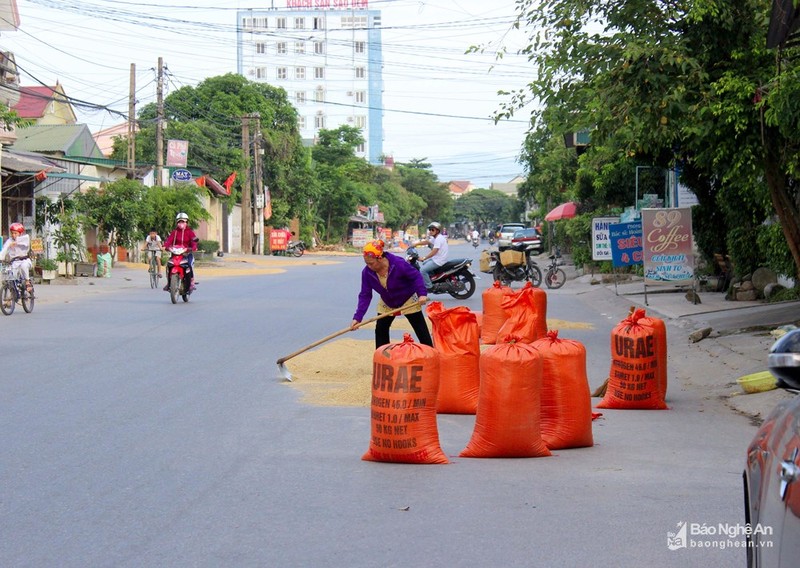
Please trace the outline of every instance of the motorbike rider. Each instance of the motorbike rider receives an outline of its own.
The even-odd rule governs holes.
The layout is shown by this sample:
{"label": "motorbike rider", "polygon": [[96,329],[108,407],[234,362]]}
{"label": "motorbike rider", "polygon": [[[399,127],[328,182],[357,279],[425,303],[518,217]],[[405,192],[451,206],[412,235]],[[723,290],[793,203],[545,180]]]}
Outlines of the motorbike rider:
{"label": "motorbike rider", "polygon": [[474,228],[471,233],[471,237],[472,241],[478,241],[478,243],[480,239],[480,235],[477,229],[478,228]]}
{"label": "motorbike rider", "polygon": [[442,266],[447,262],[448,252],[448,246],[447,239],[442,233],[442,228],[440,223],[434,221],[427,226],[429,235],[427,239],[415,242],[413,246],[427,245],[431,248],[430,252],[424,257],[420,258],[421,263],[420,270],[427,290],[430,291],[432,287],[432,283],[430,274]]}
{"label": "motorbike rider", "polygon": [[30,247],[30,237],[25,233],[25,229],[22,223],[16,222],[11,224],[9,228],[10,238],[4,243],[0,253],[0,260],[9,261],[16,274],[20,274],[24,280],[27,292],[32,292],[32,287],[29,276],[30,270],[32,263],[29,257]]}
{"label": "motorbike rider", "polygon": [[[197,251],[197,244],[198,240],[194,232],[188,225],[188,215],[184,212],[179,212],[176,216],[176,227],[170,234],[164,244],[164,248],[168,250],[173,246],[180,247],[184,247],[188,249],[187,260],[189,265],[190,285],[190,291],[195,291],[195,284],[193,268],[194,260],[192,252]],[[163,291],[169,291],[169,277]]]}

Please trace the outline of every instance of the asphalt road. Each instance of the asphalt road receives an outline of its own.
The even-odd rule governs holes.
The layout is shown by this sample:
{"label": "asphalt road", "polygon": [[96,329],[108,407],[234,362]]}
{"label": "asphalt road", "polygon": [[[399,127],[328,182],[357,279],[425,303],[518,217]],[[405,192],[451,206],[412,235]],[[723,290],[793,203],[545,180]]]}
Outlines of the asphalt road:
{"label": "asphalt road", "polygon": [[[350,323],[359,283],[360,258],[342,258],[330,263],[305,262],[268,274],[205,278],[188,304],[171,305],[165,293],[140,285],[62,302],[42,302],[33,314],[16,314],[5,321],[6,370],[0,378],[0,566],[472,566],[730,566],[743,563],[744,551],[734,548],[668,550],[666,535],[680,523],[742,523],[740,475],[746,446],[756,428],[683,381],[695,371],[676,360],[667,411],[606,411],[594,424],[594,447],[557,451],[552,457],[532,459],[469,459],[457,457],[471,437],[475,416],[439,415],[440,444],[452,463],[440,467],[362,462],[370,436],[369,408],[311,406],[300,402],[298,392],[279,378],[274,360]],[[590,325],[591,329],[566,328],[559,335],[579,340],[587,346],[589,384],[598,385],[608,373],[608,332],[627,312],[626,303],[579,293],[568,285],[548,295],[548,317]],[[453,247],[454,254],[479,255],[466,245]],[[351,337],[372,339],[372,331],[359,329]],[[462,304],[480,310],[480,295]],[[490,286],[490,277],[481,274],[480,288]]]}

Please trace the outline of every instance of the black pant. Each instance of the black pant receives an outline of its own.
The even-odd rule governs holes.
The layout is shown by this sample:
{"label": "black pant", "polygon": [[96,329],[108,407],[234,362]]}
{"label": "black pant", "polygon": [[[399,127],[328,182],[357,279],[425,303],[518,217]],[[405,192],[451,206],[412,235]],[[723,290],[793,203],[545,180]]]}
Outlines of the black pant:
{"label": "black pant", "polygon": [[[411,324],[420,343],[433,347],[433,342],[422,311],[406,314],[405,316]],[[389,331],[396,316],[388,316],[384,318],[376,321],[375,338],[376,349],[391,342]]]}

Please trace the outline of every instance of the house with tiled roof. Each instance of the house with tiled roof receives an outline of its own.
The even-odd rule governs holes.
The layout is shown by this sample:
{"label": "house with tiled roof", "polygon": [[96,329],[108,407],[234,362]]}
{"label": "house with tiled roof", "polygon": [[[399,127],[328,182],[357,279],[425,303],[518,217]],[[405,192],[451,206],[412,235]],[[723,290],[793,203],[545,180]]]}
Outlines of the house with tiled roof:
{"label": "house with tiled roof", "polygon": [[66,96],[62,86],[57,82],[55,86],[23,86],[19,87],[20,99],[12,108],[22,118],[34,121],[36,125],[74,125],[77,121],[77,117],[70,102]]}
{"label": "house with tiled roof", "polygon": [[470,181],[462,180],[456,180],[448,182],[448,189],[451,195],[454,199],[458,199],[465,194],[474,189],[474,185]]}

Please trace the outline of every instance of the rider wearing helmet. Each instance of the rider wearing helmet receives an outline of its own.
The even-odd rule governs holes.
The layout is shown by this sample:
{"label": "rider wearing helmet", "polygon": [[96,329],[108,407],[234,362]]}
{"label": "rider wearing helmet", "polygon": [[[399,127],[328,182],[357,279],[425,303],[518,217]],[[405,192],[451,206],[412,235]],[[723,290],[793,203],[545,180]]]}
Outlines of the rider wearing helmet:
{"label": "rider wearing helmet", "polygon": [[30,247],[30,238],[25,232],[24,224],[16,222],[9,226],[10,237],[3,245],[2,250],[0,250],[0,260],[10,262],[15,272],[20,274],[24,280],[28,292],[32,291],[29,275],[32,263],[29,257]]}
{"label": "rider wearing helmet", "polygon": [[442,227],[440,223],[436,222],[431,222],[428,226],[428,238],[414,243],[414,246],[427,245],[431,248],[430,252],[424,257],[419,259],[423,262],[420,268],[427,291],[432,288],[431,273],[446,263],[448,254],[448,245],[446,237],[442,233]]}
{"label": "rider wearing helmet", "polygon": [[[195,289],[193,266],[194,260],[192,252],[197,250],[197,244],[198,240],[194,232],[188,225],[188,215],[183,212],[179,212],[176,216],[176,227],[170,234],[164,244],[164,248],[168,250],[171,246],[184,247],[190,251],[187,257],[189,265],[189,273],[191,277],[190,292]],[[169,291],[169,281],[163,289],[165,291]]]}

